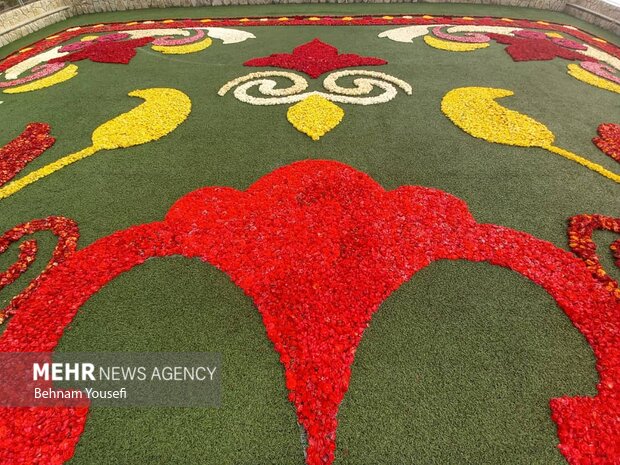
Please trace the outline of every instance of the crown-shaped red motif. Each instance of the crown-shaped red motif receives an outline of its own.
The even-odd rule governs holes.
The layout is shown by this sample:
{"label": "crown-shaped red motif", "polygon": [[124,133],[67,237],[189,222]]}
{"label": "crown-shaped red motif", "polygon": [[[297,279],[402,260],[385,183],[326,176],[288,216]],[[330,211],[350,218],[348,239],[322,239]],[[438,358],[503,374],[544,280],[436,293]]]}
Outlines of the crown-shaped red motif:
{"label": "crown-shaped red motif", "polygon": [[303,72],[314,78],[319,77],[323,73],[343,68],[365,66],[375,66],[387,64],[387,61],[374,57],[365,57],[354,54],[339,54],[338,49],[316,38],[311,41],[295,48],[292,54],[285,53],[273,54],[267,57],[255,58],[244,62],[244,66],[263,67],[268,66],[282,68],[291,69]]}

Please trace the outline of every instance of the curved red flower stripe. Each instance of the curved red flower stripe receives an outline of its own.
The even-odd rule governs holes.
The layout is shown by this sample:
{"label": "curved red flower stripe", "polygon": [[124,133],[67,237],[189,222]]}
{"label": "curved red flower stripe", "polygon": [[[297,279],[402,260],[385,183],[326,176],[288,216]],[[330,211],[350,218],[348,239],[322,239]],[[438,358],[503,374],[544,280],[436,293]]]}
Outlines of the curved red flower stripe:
{"label": "curved red flower stripe", "polygon": [[136,56],[136,48],[141,47],[153,41],[154,37],[141,38],[129,40],[94,40],[90,42],[86,42],[84,47],[80,48],[74,52],[52,59],[47,63],[73,62],[87,59],[96,62],[105,63],[128,64]]}
{"label": "curved red flower stripe", "polygon": [[0,82],[0,88],[5,88],[22,85],[27,83],[50,75],[62,69],[65,65],[64,63],[59,63],[51,64],[47,63],[45,64],[37,65],[30,70],[32,74],[16,79],[8,81]]}
{"label": "curved red flower stripe", "polygon": [[[82,26],[78,29],[66,30],[33,44],[22,52],[17,51],[8,56],[0,62],[0,73],[5,71],[16,64],[51,48],[62,44],[83,34],[93,34],[157,28],[188,28],[207,27],[300,26],[306,25],[313,26],[337,26],[344,27],[365,25],[388,26],[423,25],[443,24],[447,22],[456,25],[471,25],[504,26],[508,25],[519,28],[528,28],[559,32],[565,34],[569,34],[620,59],[620,48],[614,44],[591,35],[584,31],[558,23],[539,22],[523,19],[513,19],[507,18],[509,22],[504,19],[487,17],[474,17],[466,20],[461,17],[442,16],[430,17],[423,15],[390,16],[378,15],[375,16],[360,16],[352,17],[350,21],[344,21],[342,16],[321,17],[318,21],[309,16],[301,16],[289,17],[285,22],[278,17],[218,18],[209,19],[207,23],[199,19],[190,19],[174,20],[170,22],[140,23],[136,24],[116,23],[89,25]],[[241,19],[248,20],[241,23]]]}
{"label": "curved red flower stripe", "polygon": [[[229,188],[206,188],[190,193],[174,204],[163,221],[132,227],[96,241],[51,270],[35,291],[20,302],[17,312],[0,338],[0,351],[52,351],[80,307],[110,280],[155,256],[180,255],[200,258],[227,273],[254,301],[283,364],[289,397],[308,436],[307,463],[313,465],[331,464],[334,459],[338,408],[347,390],[355,352],[372,315],[389,294],[431,262],[442,259],[485,261],[517,271],[548,291],[592,346],[600,375],[597,397],[552,399],[551,408],[558,429],[562,452],[572,464],[609,464],[620,459],[619,397],[620,361],[620,305],[593,276],[582,261],[570,253],[530,235],[499,226],[476,223],[464,202],[439,190],[406,186],[388,192],[365,174],[340,163],[328,161],[304,161],[281,168],[257,181],[245,193]],[[20,442],[0,443],[0,463],[45,463],[49,445],[57,441],[58,415],[68,414],[62,409],[45,411],[49,418],[38,418],[38,429],[27,419],[17,427],[11,409],[0,409],[0,428],[17,428],[26,447]],[[78,437],[71,428],[81,429],[83,417],[78,416],[64,427],[74,446]]]}
{"label": "curved red flower stripe", "polygon": [[365,57],[354,54],[339,54],[338,49],[315,38],[309,42],[294,48],[291,54],[283,53],[275,54],[265,57],[252,59],[245,62],[244,66],[261,67],[273,67],[297,70],[305,73],[314,79],[324,73],[338,69],[361,66],[377,66],[387,64],[387,61],[374,57]]}
{"label": "curved red flower stripe", "polygon": [[[595,230],[605,230],[613,232],[620,233],[620,218],[616,218],[600,215],[578,215],[570,218],[568,231],[569,239],[569,244],[572,251],[585,262],[595,279],[599,280],[605,287],[610,292],[617,298],[620,299],[620,290],[618,286],[618,282],[606,273],[596,252],[597,247],[592,237]],[[610,247],[613,253],[616,265],[620,268],[620,239],[617,239]]]}
{"label": "curved red flower stripe", "polygon": [[593,142],[601,151],[620,163],[620,125],[612,123],[605,123],[600,125],[599,125],[597,130],[599,137],[593,138]]}
{"label": "curved red flower stripe", "polygon": [[50,131],[50,126],[44,123],[30,123],[20,135],[0,149],[0,187],[12,179],[30,162],[39,156],[55,143],[55,138],[49,135]]}
{"label": "curved red flower stripe", "polygon": [[[21,224],[5,232],[0,238],[0,254],[4,253],[11,245],[27,235],[42,231],[49,231],[58,237],[58,241],[51,258],[46,267],[22,292],[12,299],[9,305],[0,312],[0,323],[13,314],[22,301],[36,288],[50,270],[61,263],[76,250],[79,233],[79,228],[73,220],[63,217],[51,216],[44,219],[35,220]],[[36,240],[28,240],[19,245],[20,253],[18,259],[8,270],[0,274],[0,290],[12,283],[24,273],[35,260],[38,248]]]}

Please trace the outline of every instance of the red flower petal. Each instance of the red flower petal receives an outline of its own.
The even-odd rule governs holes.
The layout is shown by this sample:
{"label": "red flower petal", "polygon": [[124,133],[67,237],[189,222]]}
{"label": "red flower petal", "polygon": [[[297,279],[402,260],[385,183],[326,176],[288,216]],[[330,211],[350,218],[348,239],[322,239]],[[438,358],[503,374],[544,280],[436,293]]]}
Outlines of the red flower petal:
{"label": "red flower petal", "polygon": [[[206,188],[187,194],[171,208],[164,221],[132,227],[96,241],[51,269],[35,290],[18,303],[15,315],[0,338],[0,351],[51,352],[82,304],[115,277],[154,256],[182,255],[201,258],[226,272],[255,301],[268,333],[284,364],[286,383],[300,423],[308,434],[307,464],[326,465],[334,461],[338,409],[348,387],[355,351],[373,313],[396,288],[434,260],[447,259],[482,261],[512,269],[543,287],[558,303],[593,348],[600,377],[597,397],[553,399],[551,406],[561,442],[561,450],[571,463],[611,464],[620,458],[619,397],[620,361],[620,304],[591,274],[584,262],[570,253],[530,235],[500,226],[476,223],[463,201],[435,189],[407,186],[388,192],[366,175],[338,162],[304,161],[281,168],[257,181],[245,193],[228,188]],[[71,454],[79,435],[56,436],[84,424],[73,418],[60,426],[54,416],[47,422],[14,415],[13,409],[0,409],[0,430],[16,431],[24,446],[11,445],[9,451],[0,446],[0,463],[54,463],[59,445]]]}

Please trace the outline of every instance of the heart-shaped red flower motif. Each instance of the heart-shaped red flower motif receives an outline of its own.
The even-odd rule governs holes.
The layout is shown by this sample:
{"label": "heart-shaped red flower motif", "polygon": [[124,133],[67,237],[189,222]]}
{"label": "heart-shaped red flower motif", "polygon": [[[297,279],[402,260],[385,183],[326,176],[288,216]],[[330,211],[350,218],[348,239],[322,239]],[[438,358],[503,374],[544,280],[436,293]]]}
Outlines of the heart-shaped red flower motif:
{"label": "heart-shaped red flower motif", "polygon": [[[488,262],[515,270],[548,290],[593,347],[601,378],[596,398],[552,400],[552,411],[558,426],[564,454],[574,463],[609,464],[611,457],[619,458],[620,430],[613,421],[620,412],[618,400],[620,309],[617,301],[595,280],[581,260],[549,243],[501,226],[475,223],[464,202],[439,190],[406,186],[388,192],[366,175],[338,162],[305,160],[280,169],[255,182],[245,193],[229,188],[204,188],[186,195],[171,208],[164,221],[129,228],[99,240],[76,253],[50,271],[34,292],[22,301],[0,340],[0,351],[52,351],[80,306],[113,278],[152,257],[180,254],[205,260],[227,273],[255,302],[284,367],[287,390],[308,437],[307,464],[330,465],[334,459],[338,409],[348,387],[354,355],[364,331],[381,302],[412,275],[436,259],[463,259]],[[56,412],[49,408],[50,423],[29,431],[28,447],[0,440],[0,463],[37,463],[51,439],[45,436],[47,429],[57,427]],[[0,427],[14,428],[13,412],[0,408]],[[67,433],[76,441],[79,435]]]}
{"label": "heart-shaped red flower motif", "polygon": [[244,63],[245,66],[262,67],[274,67],[291,69],[303,72],[314,78],[319,77],[323,73],[337,69],[362,66],[375,66],[387,64],[387,61],[373,57],[365,57],[354,54],[339,54],[338,49],[315,38],[311,41],[295,48],[292,54],[281,53],[259,58],[250,59]]}

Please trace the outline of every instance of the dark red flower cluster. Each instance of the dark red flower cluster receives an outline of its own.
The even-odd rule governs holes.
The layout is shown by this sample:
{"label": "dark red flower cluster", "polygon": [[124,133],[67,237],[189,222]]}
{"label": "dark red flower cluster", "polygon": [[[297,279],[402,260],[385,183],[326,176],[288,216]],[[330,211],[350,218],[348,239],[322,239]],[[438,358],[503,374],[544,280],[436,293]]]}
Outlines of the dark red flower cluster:
{"label": "dark red flower cluster", "polygon": [[567,46],[561,42],[554,42],[547,37],[515,36],[493,33],[486,33],[487,36],[501,44],[508,44],[505,50],[512,58],[515,61],[537,61],[552,60],[557,57],[569,60],[588,61],[597,61],[593,58],[582,54],[574,50],[572,46]]}
{"label": "dark red flower cluster", "polygon": [[[0,238],[0,254],[4,253],[11,245],[27,235],[42,231],[49,231],[57,237],[58,241],[53,253],[52,257],[45,268],[23,291],[13,298],[8,306],[0,312],[0,323],[13,314],[18,305],[32,292],[51,269],[61,263],[76,250],[79,233],[79,228],[73,220],[63,217],[51,216],[44,219],[40,219],[21,224],[5,232]],[[0,290],[12,283],[22,275],[30,266],[35,261],[38,248],[36,240],[29,240],[20,244],[18,260],[4,272],[0,274]]]}
{"label": "dark red flower cluster", "polygon": [[49,63],[68,62],[73,62],[87,59],[95,62],[106,63],[127,64],[136,56],[136,48],[141,47],[153,41],[154,37],[148,37],[129,40],[122,40],[123,36],[119,35],[120,39],[116,37],[110,40],[95,40],[87,42],[81,42],[77,45],[86,44],[73,52],[56,58],[49,61]]}
{"label": "dark red flower cluster", "polygon": [[[600,215],[584,215],[572,216],[569,220],[568,236],[569,234],[569,245],[572,251],[583,260],[595,279],[599,280],[605,287],[611,293],[620,300],[620,290],[618,287],[618,282],[608,275],[602,266],[599,258],[596,252],[597,248],[592,236],[595,230],[603,230],[620,233],[620,218],[616,218]],[[617,239],[610,247],[614,256],[615,264],[620,268],[620,239]]]}
{"label": "dark red flower cluster", "polygon": [[338,49],[315,38],[311,41],[302,45],[295,47],[292,54],[283,53],[279,54],[275,54],[265,57],[252,59],[245,62],[244,66],[261,67],[273,67],[291,69],[303,72],[315,79],[323,73],[343,68],[363,66],[375,66],[387,64],[387,61],[374,57],[365,57],[354,54],[339,54]]}
{"label": "dark red flower cluster", "polygon": [[593,138],[593,142],[601,151],[620,163],[620,125],[612,123],[605,123],[598,126],[597,130],[599,137]]}
{"label": "dark red flower cluster", "polygon": [[19,136],[4,146],[0,148],[0,187],[12,179],[30,162],[39,156],[55,143],[55,138],[50,135],[50,126],[44,123],[30,123]]}
{"label": "dark red flower cluster", "polygon": [[[303,161],[278,169],[255,183],[245,193],[229,188],[202,188],[183,197],[170,210],[163,221],[132,227],[98,240],[53,268],[35,290],[23,299],[0,340],[0,351],[30,352],[52,351],[82,304],[115,277],[154,256],[180,255],[200,258],[226,272],[254,301],[283,364],[289,397],[308,436],[307,464],[328,465],[334,461],[338,408],[348,388],[354,355],[372,315],[393,291],[432,261],[446,259],[484,261],[514,270],[546,289],[593,347],[601,380],[595,398],[564,398],[551,400],[553,417],[558,425],[562,451],[571,463],[607,464],[620,460],[619,396],[620,362],[618,339],[620,332],[620,303],[593,277],[584,262],[568,252],[528,234],[495,225],[476,223],[463,201],[436,189],[406,186],[388,192],[365,174],[335,161]],[[84,422],[80,415],[58,427],[63,409],[45,411],[45,417],[17,421],[12,409],[0,409],[0,430],[18,430],[25,447],[12,443],[8,453],[0,442],[0,462],[23,463],[42,463],[57,443],[72,451]],[[67,432],[60,438],[57,431]]]}

